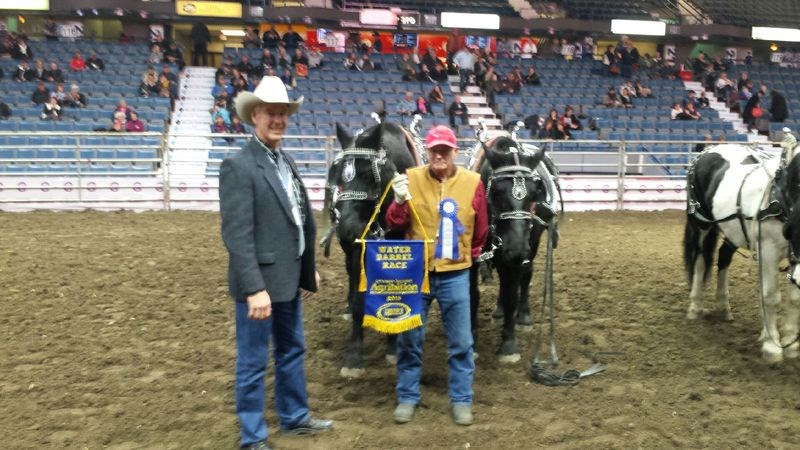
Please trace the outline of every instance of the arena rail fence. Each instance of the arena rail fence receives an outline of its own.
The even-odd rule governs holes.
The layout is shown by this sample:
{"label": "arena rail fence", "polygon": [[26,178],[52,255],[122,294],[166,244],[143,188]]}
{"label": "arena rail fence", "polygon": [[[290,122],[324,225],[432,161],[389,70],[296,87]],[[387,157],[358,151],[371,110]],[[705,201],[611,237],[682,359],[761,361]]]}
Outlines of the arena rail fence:
{"label": "arena rail fence", "polygon": [[[0,132],[0,211],[54,210],[218,210],[218,172],[222,160],[237,151],[250,135],[210,134],[179,135],[156,133],[59,133],[47,132],[25,133]],[[695,145],[714,143],[695,141],[626,141],[592,140],[558,141],[522,140],[522,142],[544,147],[559,167],[561,186],[566,210],[648,210],[681,209],[685,208],[685,171],[697,155]],[[293,155],[315,208],[322,209],[327,171],[339,147],[334,136],[285,135],[282,149]],[[463,166],[476,144],[475,140],[461,139],[459,159]],[[778,143],[758,144],[761,149],[779,153]]]}

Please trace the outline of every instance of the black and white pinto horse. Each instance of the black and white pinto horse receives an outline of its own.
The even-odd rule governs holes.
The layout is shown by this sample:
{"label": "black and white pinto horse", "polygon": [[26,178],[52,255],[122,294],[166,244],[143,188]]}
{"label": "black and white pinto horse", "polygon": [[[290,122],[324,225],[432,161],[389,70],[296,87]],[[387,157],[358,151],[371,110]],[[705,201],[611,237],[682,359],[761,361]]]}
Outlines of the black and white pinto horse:
{"label": "black and white pinto horse", "polygon": [[[556,215],[557,201],[556,169],[542,149],[526,145],[520,145],[516,140],[506,136],[500,136],[482,146],[483,156],[477,157],[475,168],[480,167],[481,178],[486,188],[490,225],[490,233],[486,249],[499,276],[500,285],[498,303],[502,306],[503,322],[500,345],[497,354],[501,362],[517,362],[520,358],[515,335],[515,326],[520,323],[530,324],[529,289],[533,271],[532,261],[536,256],[542,234],[548,226],[557,227]],[[473,331],[475,326],[477,301],[473,298]],[[473,275],[478,272],[473,265]],[[475,283],[477,276],[472,276]]]}
{"label": "black and white pinto horse", "polygon": [[702,307],[702,293],[704,282],[708,277],[719,235],[724,239],[719,251],[716,296],[718,309],[716,313],[726,320],[732,320],[727,277],[732,257],[738,247],[753,250],[758,260],[760,280],[759,294],[762,311],[762,355],[768,362],[780,362],[784,357],[797,358],[800,347],[796,341],[800,308],[800,289],[790,289],[781,333],[778,329],[778,308],[781,301],[780,286],[778,281],[779,265],[784,258],[789,258],[790,266],[789,280],[800,287],[800,266],[794,255],[800,254],[800,161],[797,155],[796,141],[790,133],[785,134],[783,157],[765,154],[746,146],[731,144],[713,146],[701,153],[687,174],[687,219],[684,236],[684,261],[691,288],[687,313],[688,319],[697,319],[705,313]]}
{"label": "black and white pinto horse", "polygon": [[[361,244],[357,243],[371,216],[381,195],[396,173],[405,173],[406,169],[419,164],[414,144],[401,126],[388,122],[384,122],[369,128],[355,138],[337,123],[337,136],[343,150],[336,157],[328,172],[327,186],[323,214],[323,221],[329,218],[332,222],[332,228],[321,244],[326,247],[325,256],[329,254],[328,247],[333,229],[344,253],[348,280],[348,309],[352,315],[352,332],[344,357],[344,365],[339,374],[346,377],[357,377],[363,374],[363,340],[364,294],[357,291],[361,269]],[[387,230],[384,216],[392,197],[391,192],[380,207],[381,211],[367,236],[368,239],[384,238],[393,239],[403,239],[403,234]],[[393,362],[396,354],[396,336],[387,336],[386,356],[388,361]]]}

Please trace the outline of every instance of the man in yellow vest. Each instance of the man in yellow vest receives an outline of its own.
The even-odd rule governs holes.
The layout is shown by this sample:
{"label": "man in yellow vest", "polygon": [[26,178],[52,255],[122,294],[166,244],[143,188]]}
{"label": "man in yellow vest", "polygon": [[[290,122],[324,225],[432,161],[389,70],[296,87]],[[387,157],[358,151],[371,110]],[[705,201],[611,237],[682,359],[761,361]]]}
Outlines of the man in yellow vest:
{"label": "man in yellow vest", "polygon": [[[488,233],[488,221],[484,186],[478,174],[456,166],[458,148],[455,135],[449,127],[439,125],[430,130],[426,138],[426,146],[428,165],[410,169],[404,174],[399,174],[392,180],[395,199],[388,209],[386,217],[389,227],[395,230],[405,230],[407,239],[423,240],[422,226],[429,237],[435,237],[434,242],[429,244],[430,293],[424,297],[422,313],[423,326],[403,333],[398,337],[397,360],[397,387],[398,405],[394,413],[396,423],[406,423],[410,421],[420,400],[420,380],[424,335],[424,326],[432,300],[438,301],[448,341],[449,393],[454,421],[460,425],[472,425],[472,387],[474,368],[470,313],[469,282],[469,268],[482,249]],[[408,203],[412,198],[421,223],[411,219]]]}

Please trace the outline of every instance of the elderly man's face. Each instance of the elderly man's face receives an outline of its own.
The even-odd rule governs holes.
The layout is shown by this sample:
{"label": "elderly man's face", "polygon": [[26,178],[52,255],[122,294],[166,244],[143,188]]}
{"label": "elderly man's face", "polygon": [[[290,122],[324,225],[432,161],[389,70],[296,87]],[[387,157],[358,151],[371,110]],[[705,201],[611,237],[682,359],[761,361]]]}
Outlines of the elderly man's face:
{"label": "elderly man's face", "polygon": [[286,104],[261,104],[254,108],[251,115],[252,121],[255,127],[255,132],[258,137],[274,149],[278,147],[283,136],[288,123],[289,111],[289,106]]}
{"label": "elderly man's face", "polygon": [[458,150],[445,145],[439,145],[428,149],[427,150],[427,158],[429,162],[431,172],[438,178],[442,180],[454,172],[456,158],[458,154]]}

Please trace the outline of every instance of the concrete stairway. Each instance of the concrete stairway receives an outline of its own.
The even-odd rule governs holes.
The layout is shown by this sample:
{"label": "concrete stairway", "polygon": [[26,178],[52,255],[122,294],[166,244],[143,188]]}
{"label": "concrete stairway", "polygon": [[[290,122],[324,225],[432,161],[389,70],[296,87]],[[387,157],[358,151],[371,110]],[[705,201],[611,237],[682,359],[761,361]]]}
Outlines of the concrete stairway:
{"label": "concrete stairway", "polygon": [[698,93],[706,91],[706,95],[709,100],[709,107],[717,111],[721,119],[726,122],[732,123],[734,130],[739,134],[747,134],[748,142],[761,143],[769,141],[768,137],[755,133],[747,133],[747,127],[738,113],[731,112],[725,104],[717,100],[713,92],[705,90],[704,86],[699,81],[684,81],[685,90],[693,90]]}
{"label": "concrete stairway", "polygon": [[459,85],[459,77],[452,75],[449,79],[449,84],[451,92],[460,95],[463,103],[467,106],[468,114],[468,125],[475,128],[481,122],[485,123],[488,129],[489,136],[493,137],[503,132],[503,126],[502,122],[488,105],[486,97],[482,95],[479,87],[475,86],[466,86],[465,92],[460,92]]}
{"label": "concrete stairway", "polygon": [[211,118],[210,111],[213,105],[213,97],[211,93],[214,83],[215,68],[203,67],[187,67],[180,79],[181,97],[176,103],[175,110],[172,115],[172,121],[168,138],[170,150],[170,177],[175,178],[190,178],[205,177],[208,150],[212,145],[211,138],[195,136],[210,133]]}

